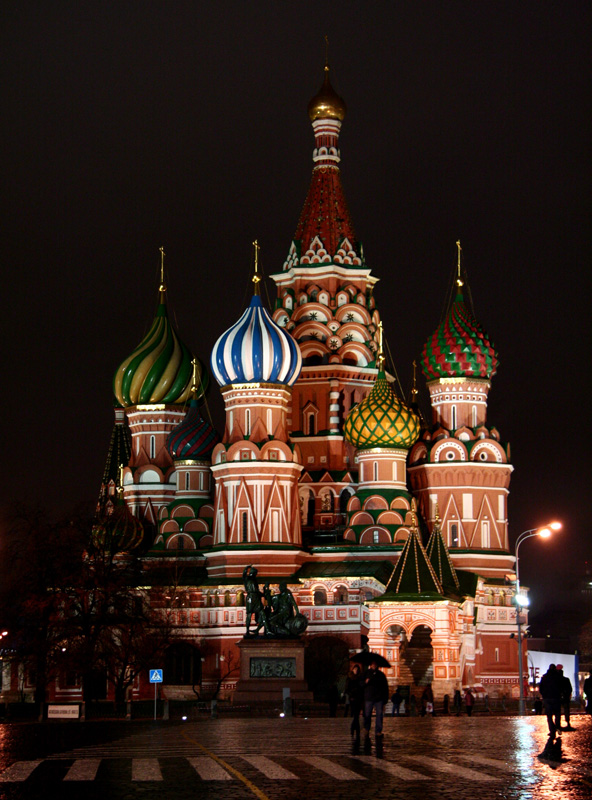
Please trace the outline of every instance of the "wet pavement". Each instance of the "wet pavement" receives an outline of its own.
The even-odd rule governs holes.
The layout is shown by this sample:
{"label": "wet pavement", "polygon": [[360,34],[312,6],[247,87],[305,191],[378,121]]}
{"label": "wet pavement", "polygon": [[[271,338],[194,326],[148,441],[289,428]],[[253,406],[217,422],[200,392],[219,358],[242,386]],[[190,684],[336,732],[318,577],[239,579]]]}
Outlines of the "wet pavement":
{"label": "wet pavement", "polygon": [[545,717],[486,717],[386,718],[384,742],[379,750],[373,740],[370,752],[353,748],[349,736],[349,719],[229,718],[182,722],[112,722],[24,724],[0,724],[0,799],[59,797],[68,800],[126,800],[139,797],[163,800],[253,800],[385,800],[389,798],[468,800],[483,796],[508,800],[589,800],[592,796],[592,717],[582,715],[572,718],[576,730],[562,733],[562,743],[541,757],[548,740]]}

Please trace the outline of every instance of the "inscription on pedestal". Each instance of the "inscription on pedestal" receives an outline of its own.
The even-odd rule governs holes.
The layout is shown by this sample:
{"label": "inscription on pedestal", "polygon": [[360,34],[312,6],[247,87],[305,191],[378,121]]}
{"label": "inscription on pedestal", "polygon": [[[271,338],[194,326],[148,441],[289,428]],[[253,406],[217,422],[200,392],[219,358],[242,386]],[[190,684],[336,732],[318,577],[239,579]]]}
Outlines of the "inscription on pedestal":
{"label": "inscription on pedestal", "polygon": [[251,657],[250,662],[250,678],[296,678],[296,658],[255,657]]}

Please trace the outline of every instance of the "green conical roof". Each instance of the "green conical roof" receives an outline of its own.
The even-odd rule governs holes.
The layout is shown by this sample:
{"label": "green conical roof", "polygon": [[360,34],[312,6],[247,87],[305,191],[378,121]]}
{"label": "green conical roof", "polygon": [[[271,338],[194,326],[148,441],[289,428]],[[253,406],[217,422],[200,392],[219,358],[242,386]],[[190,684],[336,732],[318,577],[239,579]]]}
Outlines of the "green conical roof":
{"label": "green conical roof", "polygon": [[442,535],[439,520],[437,519],[427,544],[426,551],[430,562],[444,590],[456,593],[460,590],[459,580],[451,560],[449,552]]}
{"label": "green conical roof", "polygon": [[420,599],[424,597],[442,596],[443,590],[438,578],[423,546],[417,529],[414,525],[408,537],[382,599],[390,599],[387,595],[408,599]]}

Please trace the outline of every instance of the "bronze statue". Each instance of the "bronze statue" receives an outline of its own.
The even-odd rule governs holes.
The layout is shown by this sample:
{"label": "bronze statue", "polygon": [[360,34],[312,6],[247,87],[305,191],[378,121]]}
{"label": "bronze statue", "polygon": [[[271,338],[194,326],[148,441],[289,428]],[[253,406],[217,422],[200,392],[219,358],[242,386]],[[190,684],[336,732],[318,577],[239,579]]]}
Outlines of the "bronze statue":
{"label": "bronze statue", "polygon": [[[298,611],[297,604],[285,581],[279,584],[279,592],[272,596],[269,584],[265,584],[263,592],[258,589],[257,570],[252,565],[248,565],[243,572],[243,578],[246,594],[246,637],[257,636],[262,627],[266,636],[276,636],[280,637],[299,636],[306,628],[308,624],[307,618]],[[255,629],[251,632],[251,624],[254,618],[256,625]]]}
{"label": "bronze statue", "polygon": [[[261,628],[264,628],[265,633],[268,633],[268,626],[266,608],[267,601],[263,593],[259,591],[259,586],[257,578],[257,569],[251,565],[247,565],[243,572],[243,578],[246,594],[246,637],[257,636]],[[254,632],[250,631],[251,622],[254,618],[256,625]]]}

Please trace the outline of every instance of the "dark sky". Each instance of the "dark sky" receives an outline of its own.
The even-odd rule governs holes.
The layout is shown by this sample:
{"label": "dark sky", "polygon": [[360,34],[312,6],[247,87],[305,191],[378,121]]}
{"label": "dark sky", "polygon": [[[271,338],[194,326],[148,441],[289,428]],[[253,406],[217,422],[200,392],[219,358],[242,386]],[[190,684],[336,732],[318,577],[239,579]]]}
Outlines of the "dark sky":
{"label": "dark sky", "polygon": [[[349,106],[341,137],[343,181],[357,235],[364,244],[367,263],[380,280],[375,295],[402,384],[409,388],[412,362],[439,321],[460,238],[477,316],[497,346],[501,363],[490,394],[489,420],[511,444],[515,471],[510,488],[511,536],[558,516],[566,527],[554,542],[531,541],[521,549],[521,574],[541,603],[550,586],[566,585],[592,556],[588,438],[590,370],[590,4],[586,2],[295,2],[37,1],[3,2],[0,14],[2,124],[0,130],[4,346],[3,488],[6,500],[39,501],[60,512],[97,495],[112,424],[111,383],[114,371],[144,335],[156,309],[160,245],[165,245],[170,305],[183,339],[205,362],[218,335],[239,317],[250,293],[251,241],[258,236],[264,273],[281,271],[310,180],[313,137],[305,107],[321,85],[325,34],[329,34],[333,84]],[[217,421],[223,417],[217,388],[208,397]]]}

